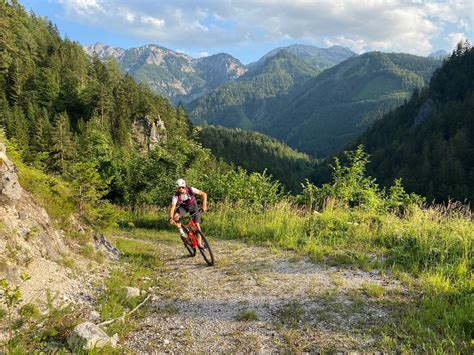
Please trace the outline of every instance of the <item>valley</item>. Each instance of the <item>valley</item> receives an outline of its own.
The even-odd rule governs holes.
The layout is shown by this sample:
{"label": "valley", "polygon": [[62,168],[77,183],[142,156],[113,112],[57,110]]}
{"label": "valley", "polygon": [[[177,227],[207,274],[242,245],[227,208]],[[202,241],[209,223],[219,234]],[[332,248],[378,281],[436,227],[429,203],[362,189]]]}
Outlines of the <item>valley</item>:
{"label": "valley", "polygon": [[[8,0],[0,3],[0,352],[8,354],[39,353],[97,353],[112,354],[153,352],[226,353],[376,352],[381,353],[473,353],[473,264],[474,220],[471,204],[474,194],[474,47],[458,33],[436,34],[457,43],[452,53],[434,52],[434,28],[455,17],[435,15],[447,10],[427,2],[369,5],[358,1],[356,10],[330,2],[252,3],[223,1],[208,7],[199,2],[47,2],[47,11],[59,24],[27,7],[45,9],[43,2]],[[201,226],[213,249],[216,263],[208,268],[200,256],[189,257],[178,235],[173,214],[176,200],[191,208],[203,207]],[[266,42],[246,65],[223,50]],[[329,35],[341,29],[370,31],[385,42]],[[401,17],[414,24],[420,17],[427,26],[414,37],[407,36]],[[359,21],[334,17],[322,26],[313,17],[350,14]],[[258,23],[244,36],[239,36],[247,23],[237,21],[241,14]],[[84,48],[84,38],[92,42],[111,40],[114,46],[99,44]],[[302,38],[285,33],[287,28],[304,30]],[[211,55],[197,44],[202,37],[212,51]],[[424,38],[422,51],[408,44]],[[305,43],[323,43],[327,48],[298,43],[297,37]],[[79,28],[81,37],[68,37]],[[329,32],[311,31],[314,25]],[[465,17],[458,30],[466,27]]]}

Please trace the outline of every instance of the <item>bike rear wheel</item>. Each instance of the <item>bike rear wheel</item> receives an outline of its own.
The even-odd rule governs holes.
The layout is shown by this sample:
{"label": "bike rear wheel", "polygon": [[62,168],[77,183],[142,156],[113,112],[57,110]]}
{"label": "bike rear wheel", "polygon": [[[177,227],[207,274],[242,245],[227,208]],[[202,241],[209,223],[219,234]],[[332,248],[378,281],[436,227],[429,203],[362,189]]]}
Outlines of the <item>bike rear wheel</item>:
{"label": "bike rear wheel", "polygon": [[184,245],[191,257],[194,257],[196,254],[196,248],[193,247],[192,244],[191,240],[187,237],[182,237],[182,240]]}
{"label": "bike rear wheel", "polygon": [[207,239],[204,234],[200,230],[195,232],[201,236],[201,243],[204,247],[199,247],[200,252],[202,255],[204,259],[209,266],[213,266],[214,264],[214,258],[210,245],[207,240]]}

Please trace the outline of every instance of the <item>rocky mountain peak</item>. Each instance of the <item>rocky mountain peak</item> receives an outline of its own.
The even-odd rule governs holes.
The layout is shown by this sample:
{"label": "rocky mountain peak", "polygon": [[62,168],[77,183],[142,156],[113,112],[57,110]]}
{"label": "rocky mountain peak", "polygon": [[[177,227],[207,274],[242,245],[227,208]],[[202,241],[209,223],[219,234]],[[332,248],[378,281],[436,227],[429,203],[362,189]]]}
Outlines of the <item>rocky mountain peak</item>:
{"label": "rocky mountain peak", "polygon": [[117,58],[118,58],[123,54],[125,50],[121,48],[115,48],[111,46],[103,44],[97,42],[95,44],[87,46],[83,46],[84,50],[90,55],[93,55],[95,52],[101,60],[104,60],[110,57]]}
{"label": "rocky mountain peak", "polygon": [[220,53],[206,57],[197,59],[192,62],[199,72],[208,77],[213,77],[215,80],[211,80],[215,85],[219,85],[229,81],[234,80],[245,74],[248,70],[239,60],[226,53]]}

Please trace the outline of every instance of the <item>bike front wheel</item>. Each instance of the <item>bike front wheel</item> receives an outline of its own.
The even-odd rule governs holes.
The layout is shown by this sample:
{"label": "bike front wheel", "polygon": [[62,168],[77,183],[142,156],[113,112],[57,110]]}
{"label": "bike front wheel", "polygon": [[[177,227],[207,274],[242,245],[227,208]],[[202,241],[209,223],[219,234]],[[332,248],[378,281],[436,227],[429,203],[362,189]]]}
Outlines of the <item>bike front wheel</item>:
{"label": "bike front wheel", "polygon": [[207,239],[204,234],[200,231],[199,230],[195,232],[201,237],[201,243],[204,247],[199,247],[200,252],[202,255],[204,259],[209,266],[213,266],[214,264],[214,257],[209,243]]}

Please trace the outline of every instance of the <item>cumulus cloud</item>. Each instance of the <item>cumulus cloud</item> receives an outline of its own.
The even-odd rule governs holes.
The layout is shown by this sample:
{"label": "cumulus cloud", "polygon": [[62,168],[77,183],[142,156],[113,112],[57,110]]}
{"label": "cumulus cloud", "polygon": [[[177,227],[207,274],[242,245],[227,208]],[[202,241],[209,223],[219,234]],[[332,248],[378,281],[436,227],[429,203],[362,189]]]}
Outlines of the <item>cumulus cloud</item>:
{"label": "cumulus cloud", "polygon": [[454,26],[460,31],[467,31],[472,28],[473,18],[472,0],[425,1],[387,0],[204,0],[197,1],[177,0],[163,0],[159,1],[139,0],[132,1],[120,0],[57,0],[62,3],[68,15],[79,21],[114,31],[142,38],[147,41],[159,43],[171,43],[176,46],[210,48],[216,47],[246,45],[255,41],[269,43],[284,40],[304,41],[318,45],[327,44],[338,44],[347,46],[358,52],[376,49],[391,51],[399,51],[426,54],[432,50],[433,39],[437,37],[449,26]]}
{"label": "cumulus cloud", "polygon": [[467,38],[465,34],[461,32],[457,32],[455,33],[450,33],[446,38],[446,40],[450,47],[450,49],[455,49],[457,44],[461,41],[465,41]]}

